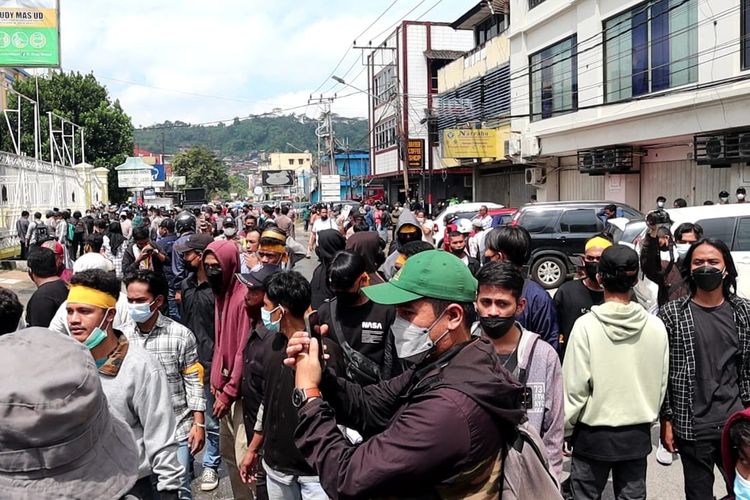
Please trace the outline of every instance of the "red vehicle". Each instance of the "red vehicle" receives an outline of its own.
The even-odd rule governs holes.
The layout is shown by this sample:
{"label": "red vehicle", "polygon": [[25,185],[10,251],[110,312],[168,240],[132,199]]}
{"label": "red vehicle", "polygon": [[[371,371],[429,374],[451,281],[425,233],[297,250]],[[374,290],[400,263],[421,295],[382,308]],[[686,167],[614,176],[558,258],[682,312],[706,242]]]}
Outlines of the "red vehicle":
{"label": "red vehicle", "polygon": [[372,205],[377,201],[381,201],[381,202],[385,200],[385,192],[383,186],[372,186],[365,189],[363,198],[367,204]]}

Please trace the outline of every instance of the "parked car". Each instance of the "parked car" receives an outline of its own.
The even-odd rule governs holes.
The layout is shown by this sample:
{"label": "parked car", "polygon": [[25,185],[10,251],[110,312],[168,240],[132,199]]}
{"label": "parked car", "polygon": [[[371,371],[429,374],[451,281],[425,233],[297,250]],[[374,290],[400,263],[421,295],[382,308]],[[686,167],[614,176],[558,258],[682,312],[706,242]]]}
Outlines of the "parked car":
{"label": "parked car", "polygon": [[737,282],[738,287],[737,292],[741,297],[750,298],[750,203],[738,204],[699,206],[667,210],[673,222],[671,228],[673,233],[680,224],[687,222],[697,223],[702,227],[704,237],[712,238],[724,241],[730,249],[739,276]]}
{"label": "parked car", "polygon": [[610,220],[610,234],[614,242],[628,246],[634,249],[637,249],[647,225],[645,220],[629,220],[625,218]]}
{"label": "parked car", "polygon": [[496,203],[486,202],[471,202],[452,205],[447,207],[434,218],[434,224],[433,233],[436,239],[436,246],[439,248],[442,244],[443,236],[445,229],[445,217],[450,214],[456,214],[458,218],[466,218],[470,220],[478,214],[480,208],[485,205],[488,209],[488,213],[492,210],[505,208],[504,206]]}
{"label": "parked car", "polygon": [[584,253],[586,241],[606,229],[598,214],[606,205],[613,204],[622,212],[621,216],[630,220],[644,220],[644,215],[634,208],[622,203],[607,201],[566,201],[564,202],[542,202],[524,205],[513,218],[513,224],[525,227],[530,233],[532,240],[531,254],[529,259],[530,277],[547,289],[558,288],[575,270],[571,257]]}

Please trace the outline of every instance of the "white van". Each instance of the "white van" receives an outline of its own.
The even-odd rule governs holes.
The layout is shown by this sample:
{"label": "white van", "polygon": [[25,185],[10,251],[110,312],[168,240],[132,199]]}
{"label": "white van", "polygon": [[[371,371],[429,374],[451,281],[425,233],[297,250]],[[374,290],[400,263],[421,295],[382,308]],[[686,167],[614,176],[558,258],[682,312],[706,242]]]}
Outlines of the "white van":
{"label": "white van", "polygon": [[750,298],[750,203],[734,203],[736,204],[699,206],[673,209],[666,209],[673,222],[671,229],[673,233],[679,225],[686,222],[697,223],[703,228],[703,236],[724,241],[730,249],[738,274],[738,295],[745,298]]}

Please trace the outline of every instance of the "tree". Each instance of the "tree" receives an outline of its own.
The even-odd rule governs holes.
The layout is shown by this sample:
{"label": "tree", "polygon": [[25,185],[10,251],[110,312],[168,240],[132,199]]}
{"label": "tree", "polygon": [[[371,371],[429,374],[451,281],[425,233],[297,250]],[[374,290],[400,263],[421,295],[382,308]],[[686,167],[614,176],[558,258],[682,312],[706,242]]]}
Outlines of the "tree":
{"label": "tree", "polygon": [[[41,122],[40,133],[42,159],[49,160],[49,136],[47,114],[50,111],[71,121],[84,128],[86,161],[98,167],[105,167],[111,171],[108,178],[110,198],[114,201],[122,201],[127,193],[117,187],[117,177],[114,171],[114,167],[124,162],[126,156],[132,155],[133,147],[133,126],[130,117],[125,113],[117,100],[112,102],[105,87],[100,84],[92,74],[83,75],[76,72],[53,72],[49,76],[19,80],[13,83],[14,90],[32,99],[37,100],[37,85],[40,118]],[[34,152],[33,129],[33,111],[30,105],[22,104],[22,152],[32,157]],[[6,151],[14,151],[4,119],[0,127],[2,137],[1,148]],[[16,95],[9,95],[9,107],[13,109],[16,105]]]}
{"label": "tree", "polygon": [[230,182],[226,167],[216,156],[214,153],[204,146],[195,146],[179,153],[174,157],[172,165],[175,175],[185,176],[187,187],[202,187],[206,189],[207,193],[210,197],[219,192],[228,190],[230,186]]}

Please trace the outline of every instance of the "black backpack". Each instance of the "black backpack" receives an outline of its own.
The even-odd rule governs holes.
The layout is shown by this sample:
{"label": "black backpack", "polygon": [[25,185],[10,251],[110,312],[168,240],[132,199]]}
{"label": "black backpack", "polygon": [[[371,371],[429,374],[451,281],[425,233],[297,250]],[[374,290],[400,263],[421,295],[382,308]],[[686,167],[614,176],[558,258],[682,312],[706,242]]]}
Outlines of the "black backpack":
{"label": "black backpack", "polygon": [[37,245],[43,243],[50,239],[49,232],[47,225],[41,222],[37,222],[34,231]]}

